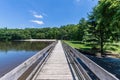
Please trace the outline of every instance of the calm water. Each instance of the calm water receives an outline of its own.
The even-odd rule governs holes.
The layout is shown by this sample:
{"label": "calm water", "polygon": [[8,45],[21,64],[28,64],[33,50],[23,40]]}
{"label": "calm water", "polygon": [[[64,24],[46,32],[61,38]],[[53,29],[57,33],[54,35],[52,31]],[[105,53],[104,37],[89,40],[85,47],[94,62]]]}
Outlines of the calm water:
{"label": "calm water", "polygon": [[32,56],[36,53],[50,44],[50,42],[0,42],[0,77],[7,73],[8,72],[13,69],[20,64]]}

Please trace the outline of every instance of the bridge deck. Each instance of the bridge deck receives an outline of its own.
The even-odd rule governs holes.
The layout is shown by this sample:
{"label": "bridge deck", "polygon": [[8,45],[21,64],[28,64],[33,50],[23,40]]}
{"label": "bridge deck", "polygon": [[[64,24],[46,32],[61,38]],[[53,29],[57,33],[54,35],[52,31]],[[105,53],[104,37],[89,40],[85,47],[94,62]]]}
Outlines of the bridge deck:
{"label": "bridge deck", "polygon": [[45,80],[43,79],[48,80],[55,80],[53,79],[58,80],[56,79],[63,80],[72,80],[72,78],[73,80],[72,75],[69,68],[65,55],[60,41],[59,40],[52,52],[49,58],[45,64],[42,68],[41,70],[37,70],[39,71],[34,78],[34,80]]}

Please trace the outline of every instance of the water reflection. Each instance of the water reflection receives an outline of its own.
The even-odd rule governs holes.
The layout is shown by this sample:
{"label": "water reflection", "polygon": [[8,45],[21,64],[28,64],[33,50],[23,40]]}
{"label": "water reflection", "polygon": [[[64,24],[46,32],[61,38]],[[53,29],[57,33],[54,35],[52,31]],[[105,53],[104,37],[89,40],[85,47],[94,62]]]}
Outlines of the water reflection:
{"label": "water reflection", "polygon": [[0,42],[0,51],[6,51],[13,50],[20,51],[18,50],[32,51],[40,50],[47,46],[47,45],[51,43],[49,42],[23,42],[16,41],[12,42]]}
{"label": "water reflection", "polygon": [[52,42],[0,42],[0,77],[7,73],[8,72],[13,69],[24,61],[31,57],[32,56],[40,50],[44,48],[50,44]]}

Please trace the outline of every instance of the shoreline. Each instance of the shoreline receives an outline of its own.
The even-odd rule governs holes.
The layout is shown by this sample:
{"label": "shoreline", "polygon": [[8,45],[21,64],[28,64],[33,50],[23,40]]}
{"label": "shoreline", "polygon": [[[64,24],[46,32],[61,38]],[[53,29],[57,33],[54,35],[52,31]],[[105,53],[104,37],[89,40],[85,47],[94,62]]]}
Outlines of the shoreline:
{"label": "shoreline", "polygon": [[16,41],[39,41],[43,42],[50,41],[56,41],[56,39],[27,39],[23,40],[13,40]]}
{"label": "shoreline", "polygon": [[94,54],[91,52],[79,49],[74,48],[83,54],[92,55],[92,56],[104,58],[104,57],[108,58],[106,57],[111,58],[113,58],[120,59],[120,54],[116,54],[107,52],[103,55],[100,56],[96,54]]}

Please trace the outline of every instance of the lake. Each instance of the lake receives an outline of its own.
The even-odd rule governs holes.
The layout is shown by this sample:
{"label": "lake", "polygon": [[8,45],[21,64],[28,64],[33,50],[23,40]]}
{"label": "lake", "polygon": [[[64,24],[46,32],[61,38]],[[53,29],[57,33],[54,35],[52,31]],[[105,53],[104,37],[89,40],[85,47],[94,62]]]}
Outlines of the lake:
{"label": "lake", "polygon": [[2,76],[16,67],[29,58],[35,54],[39,51],[47,46],[51,43],[53,42],[37,42],[33,41],[35,42],[31,42],[25,41],[27,42],[22,41],[24,42],[20,41],[14,41],[12,42],[0,42],[0,77],[2,77]]}

